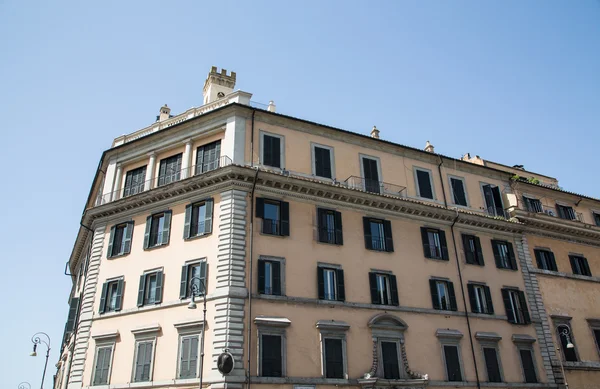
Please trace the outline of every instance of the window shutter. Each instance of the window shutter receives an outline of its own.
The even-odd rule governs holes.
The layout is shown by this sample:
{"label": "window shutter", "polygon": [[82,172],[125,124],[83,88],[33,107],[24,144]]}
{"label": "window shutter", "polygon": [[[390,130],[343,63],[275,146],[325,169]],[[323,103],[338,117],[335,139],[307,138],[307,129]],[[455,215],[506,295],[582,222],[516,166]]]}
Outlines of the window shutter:
{"label": "window shutter", "polygon": [[336,212],[334,213],[335,235],[335,243],[339,245],[343,245],[343,235],[342,220],[342,216],[341,212]]}
{"label": "window shutter", "polygon": [[207,270],[208,272],[207,262],[204,261],[199,264],[200,268],[200,274],[199,278],[201,279],[202,283],[203,284],[199,286],[204,288],[204,289],[201,294],[207,294],[207,290],[208,286],[207,281]]}
{"label": "window shutter", "polygon": [[72,297],[70,303],[69,307],[69,311],[67,321],[65,328],[65,332],[71,332],[74,330],[76,321],[77,319],[79,307],[79,298],[75,297]]}
{"label": "window shutter", "polygon": [[105,312],[106,300],[107,295],[107,291],[108,283],[106,282],[102,284],[101,300],[100,298],[99,312],[100,314]]}
{"label": "window shutter", "polygon": [[198,348],[199,340],[197,336],[191,338],[190,348],[189,369],[189,373],[190,377],[196,377],[197,373],[196,374],[198,359]]}
{"label": "window shutter", "polygon": [[527,324],[531,323],[531,320],[530,315],[528,309],[526,297],[524,292],[522,291],[518,291],[518,294],[522,312],[524,318],[525,324]]}
{"label": "window shutter", "polygon": [[141,274],[140,278],[138,294],[137,306],[139,307],[143,306],[144,302],[145,286],[145,282],[146,276]]}
{"label": "window shutter", "polygon": [[142,380],[143,366],[143,362],[145,355],[146,344],[144,343],[138,343],[137,348],[136,364],[134,382],[138,382]]}
{"label": "window shutter", "polygon": [[459,359],[458,351],[458,347],[453,345],[444,345],[444,352],[445,356],[448,381],[462,381],[462,377]]}
{"label": "window shutter", "polygon": [[552,252],[547,252],[549,253],[550,265],[550,270],[554,271],[558,271],[556,262],[554,253]]}
{"label": "window shutter", "polygon": [[181,352],[180,377],[185,378],[190,377],[190,361],[189,359],[190,355],[191,341],[192,337],[186,337],[182,338],[181,347]]}
{"label": "window shutter", "polygon": [[272,166],[280,168],[282,168],[281,159],[281,139],[277,137],[272,137],[271,146],[272,146],[271,151],[271,155],[273,163]]}
{"label": "window shutter", "polygon": [[188,287],[187,281],[189,268],[189,265],[183,265],[182,268],[180,286],[180,299],[184,299],[187,297]]}
{"label": "window shutter", "polygon": [[476,299],[474,285],[472,284],[467,284],[469,298],[471,306],[471,309],[473,313],[480,313],[480,312],[477,306],[477,301]]}
{"label": "window shutter", "polygon": [[280,262],[276,261],[275,261],[273,262],[272,263],[272,278],[273,282],[272,289],[272,294],[275,295],[281,295],[281,269]]}
{"label": "window shutter", "polygon": [[441,309],[439,302],[439,296],[437,288],[436,280],[430,278],[429,282],[431,295],[433,308],[438,310]]}
{"label": "window shutter", "polygon": [[492,240],[491,242],[493,250],[495,260],[497,268],[503,268],[501,259],[498,246],[499,244],[499,242],[495,240]]}
{"label": "window shutter", "polygon": [[191,224],[192,208],[192,204],[188,204],[185,208],[184,230],[184,234],[183,238],[185,239],[189,239],[190,237]]}
{"label": "window shutter", "polygon": [[365,217],[363,217],[363,226],[364,230],[365,248],[368,249],[373,249],[372,243],[371,227],[371,223],[369,218]]}
{"label": "window shutter", "polygon": [[318,236],[319,242],[329,243],[328,242],[328,235],[326,219],[326,210],[318,207],[317,212],[318,232]]}
{"label": "window shutter", "polygon": [[489,213],[494,207],[494,198],[492,192],[491,186],[489,185],[483,185],[482,189],[483,189],[486,206]]}
{"label": "window shutter", "polygon": [[120,278],[117,282],[116,299],[115,311],[120,311],[122,308],[122,300],[124,285],[124,279]]}
{"label": "window shutter", "polygon": [[455,204],[465,206],[467,206],[466,196],[462,180],[451,178],[452,190],[452,191],[454,195],[454,200]]}
{"label": "window shutter", "polygon": [[164,218],[162,234],[162,245],[166,245],[169,243],[170,235],[170,228],[172,215],[172,211],[165,211],[164,214]]}
{"label": "window shutter", "polygon": [[394,252],[394,248],[393,241],[391,223],[388,219],[383,221],[385,240],[385,251],[388,252]]}
{"label": "window shutter", "polygon": [[509,260],[511,268],[511,269],[516,270],[518,269],[516,260],[512,244],[513,243],[507,242],[508,253],[509,255]]}
{"label": "window shutter", "polygon": [[131,221],[126,223],[125,234],[123,244],[123,254],[127,254],[130,253],[131,249],[131,243],[133,230],[134,226],[134,223],[135,222]]}
{"label": "window shutter", "polygon": [[465,257],[467,265],[468,264],[475,264],[475,253],[471,251],[469,241],[474,238],[468,235],[462,235],[463,245],[463,249],[465,253]]}
{"label": "window shutter", "polygon": [[515,312],[513,311],[510,299],[509,290],[505,288],[501,289],[503,300],[505,306],[506,314],[510,323],[516,323],[515,319],[516,317]]}
{"label": "window shutter", "polygon": [[487,314],[493,314],[494,312],[493,302],[492,300],[490,288],[488,286],[484,286],[484,290],[485,294],[486,302],[488,310]]}
{"label": "window shutter", "polygon": [[398,306],[399,306],[398,290],[396,276],[394,275],[389,275],[390,287],[391,301],[391,305]]}
{"label": "window shutter", "polygon": [[94,371],[94,385],[104,384],[102,373],[104,366],[105,357],[105,353],[107,349],[106,347],[102,347],[97,349],[96,361],[96,365]]}
{"label": "window shutter", "polygon": [[158,271],[156,274],[156,279],[157,277],[156,284],[156,293],[155,304],[158,304],[162,302],[162,295],[164,276],[163,271]]}
{"label": "window shutter", "polygon": [[345,301],[345,290],[344,275],[344,271],[341,269],[337,269],[336,273],[337,283],[337,300],[340,301]]}
{"label": "window shutter", "polygon": [[454,289],[453,282],[448,281],[447,284],[449,293],[450,303],[450,309],[453,311],[457,311],[457,303]]}
{"label": "window shutter", "polygon": [[501,382],[501,378],[498,361],[496,348],[493,348],[486,347],[483,349],[484,353],[484,357],[486,365],[488,376],[488,382]]}
{"label": "window shutter", "polygon": [[496,186],[492,188],[492,193],[493,195],[496,214],[498,216],[504,216],[503,211],[502,199],[499,187]]}
{"label": "window shutter", "polygon": [[283,236],[288,236],[290,235],[289,208],[289,203],[287,202],[283,202],[283,200],[280,204],[281,214],[281,218],[280,235]]}
{"label": "window shutter", "polygon": [[544,269],[543,263],[541,258],[541,254],[539,250],[534,250],[534,254],[536,259],[537,265],[539,269]]}
{"label": "window shutter", "polygon": [[576,261],[575,257],[570,255],[569,254],[569,258],[572,269],[573,274],[579,274],[577,270]]}
{"label": "window shutter", "polygon": [[431,258],[431,251],[429,243],[427,228],[423,227],[421,227],[421,233],[422,241],[424,252],[424,256],[427,258]]}
{"label": "window shutter", "polygon": [[256,198],[256,205],[255,216],[258,218],[264,218],[264,199],[262,198]]}
{"label": "window shutter", "polygon": [[381,304],[381,302],[379,294],[377,288],[377,282],[376,273],[370,272],[369,273],[369,280],[370,284],[371,298],[372,304]]}
{"label": "window shutter", "polygon": [[114,239],[115,232],[116,226],[112,226],[111,229],[108,247],[107,254],[107,258],[111,258],[112,256],[112,251]]}
{"label": "window shutter", "polygon": [[533,358],[530,350],[524,349],[519,349],[520,354],[526,383],[537,383],[537,380]]}
{"label": "window shutter", "polygon": [[481,245],[479,237],[475,236],[473,236],[474,242],[475,242],[476,254],[477,257],[476,258],[477,262],[480,266],[484,266],[484,259],[481,247]]}
{"label": "window shutter", "polygon": [[205,234],[212,233],[213,215],[214,201],[212,198],[210,199],[205,200],[205,208],[206,206],[204,225],[204,232]]}
{"label": "window shutter", "polygon": [[144,381],[149,381],[150,379],[150,372],[152,357],[152,353],[153,343],[149,342],[146,343],[145,358],[143,362],[143,377]]}
{"label": "window shutter", "polygon": [[324,299],[325,292],[324,281],[324,269],[321,267],[317,267],[317,271],[318,291],[318,298],[322,300]]}
{"label": "window shutter", "polygon": [[272,148],[273,148],[272,143],[272,137],[265,135],[263,135],[263,159],[262,164],[271,166],[273,165]]}
{"label": "window shutter", "polygon": [[446,238],[445,233],[445,231],[441,230],[439,230],[439,232],[440,242],[442,250],[442,259],[446,260],[447,261],[449,260],[449,256]]}
{"label": "window shutter", "polygon": [[263,260],[258,260],[258,293],[260,294],[264,294],[265,292],[265,261]]}
{"label": "window shutter", "polygon": [[419,193],[420,197],[426,198],[433,199],[433,193],[431,185],[430,176],[428,172],[420,170],[416,171],[419,189]]}
{"label": "window shutter", "polygon": [[576,218],[575,212],[574,211],[572,207],[568,207],[566,208],[567,210],[568,218],[571,220],[575,220]]}
{"label": "window shutter", "polygon": [[591,270],[589,266],[589,264],[586,258],[582,258],[582,263],[584,270],[586,276],[592,276]]}
{"label": "window shutter", "polygon": [[204,152],[204,146],[201,146],[197,148],[196,162],[195,170],[195,174],[199,174],[203,172]]}
{"label": "window shutter", "polygon": [[143,249],[148,249],[149,247],[149,241],[151,229],[152,219],[153,219],[152,215],[151,215],[147,217],[146,221],[144,239]]}

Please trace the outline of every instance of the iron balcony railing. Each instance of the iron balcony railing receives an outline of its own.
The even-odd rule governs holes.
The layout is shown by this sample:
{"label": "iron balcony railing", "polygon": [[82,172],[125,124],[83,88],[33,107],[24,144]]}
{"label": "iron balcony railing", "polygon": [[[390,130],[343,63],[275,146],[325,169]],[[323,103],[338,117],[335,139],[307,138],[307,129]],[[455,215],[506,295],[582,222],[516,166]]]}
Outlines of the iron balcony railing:
{"label": "iron balcony railing", "polygon": [[485,209],[484,207],[484,212],[489,216],[496,217],[500,217],[505,219],[509,219],[510,217],[507,211],[506,211],[501,207],[486,207]]}
{"label": "iron balcony railing", "polygon": [[357,176],[349,176],[343,183],[349,188],[377,194],[383,194],[402,198],[406,197],[406,187],[398,185],[388,183],[381,181],[372,180]]}
{"label": "iron balcony railing", "polygon": [[149,180],[141,181],[134,181],[125,187],[121,187],[121,182],[117,183],[120,188],[114,191],[98,195],[94,206],[102,205],[123,198],[132,196],[143,192],[170,184],[187,178],[199,176],[203,174],[232,164],[232,160],[227,156],[221,156],[220,158],[204,164],[197,165],[193,165],[187,168],[174,171],[168,171]]}
{"label": "iron balcony railing", "polygon": [[336,236],[335,229],[331,228],[323,227],[319,227],[318,229],[319,237],[319,241],[325,243],[335,243]]}
{"label": "iron balcony railing", "polygon": [[[568,216],[564,218],[561,219],[583,222],[581,223],[585,223],[583,214],[578,212],[573,211],[572,214],[567,213],[565,216]],[[555,217],[557,218],[561,218],[556,208],[552,207],[543,206],[543,213],[549,216]]]}
{"label": "iron balcony railing", "polygon": [[276,235],[280,235],[280,222],[279,220],[269,219],[263,219],[262,228],[262,232],[265,234]]}

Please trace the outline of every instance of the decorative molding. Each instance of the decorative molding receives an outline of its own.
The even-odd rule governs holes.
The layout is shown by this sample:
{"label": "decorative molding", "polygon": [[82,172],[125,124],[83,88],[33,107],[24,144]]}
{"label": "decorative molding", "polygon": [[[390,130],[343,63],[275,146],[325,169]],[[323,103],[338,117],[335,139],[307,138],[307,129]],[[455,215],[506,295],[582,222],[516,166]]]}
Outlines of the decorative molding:
{"label": "decorative molding", "polygon": [[551,271],[537,268],[532,268],[530,271],[537,274],[550,277],[556,277],[574,280],[596,283],[600,283],[600,277],[592,276],[587,276],[568,273]]}
{"label": "decorative molding", "polygon": [[482,341],[499,342],[502,338],[500,335],[494,332],[476,332],[474,337],[478,340]]}
{"label": "decorative molding", "polygon": [[282,317],[261,316],[257,316],[254,320],[254,322],[257,326],[270,327],[287,327],[292,323],[289,319]]}
{"label": "decorative molding", "polygon": [[464,336],[463,333],[458,330],[452,329],[440,329],[436,330],[436,337],[440,338],[449,339],[460,339]]}
{"label": "decorative molding", "polygon": [[160,324],[156,323],[151,323],[153,324],[150,324],[133,329],[131,329],[131,333],[134,334],[135,337],[149,335],[154,335],[161,331],[161,327]]}
{"label": "decorative molding", "polygon": [[512,337],[512,341],[515,343],[524,343],[531,344],[536,342],[535,338],[529,335],[525,334],[513,334]]}
{"label": "decorative molding", "polygon": [[193,319],[188,319],[190,320],[183,321],[177,322],[179,323],[174,323],[174,327],[176,328],[178,332],[185,331],[190,331],[195,330],[202,331],[206,323],[201,320]]}
{"label": "decorative molding", "polygon": [[[349,324],[343,321],[327,320],[318,320],[315,327],[321,330],[336,331],[346,331],[350,328]],[[255,322],[256,324],[256,319]]]}
{"label": "decorative molding", "polygon": [[595,371],[600,371],[600,362],[591,361],[587,361],[573,362],[566,361],[564,362],[563,362],[565,371],[566,370],[574,370]]}
{"label": "decorative molding", "polygon": [[101,341],[116,340],[120,335],[118,330],[113,330],[115,331],[110,331],[91,335],[91,338],[95,340],[97,342]]}

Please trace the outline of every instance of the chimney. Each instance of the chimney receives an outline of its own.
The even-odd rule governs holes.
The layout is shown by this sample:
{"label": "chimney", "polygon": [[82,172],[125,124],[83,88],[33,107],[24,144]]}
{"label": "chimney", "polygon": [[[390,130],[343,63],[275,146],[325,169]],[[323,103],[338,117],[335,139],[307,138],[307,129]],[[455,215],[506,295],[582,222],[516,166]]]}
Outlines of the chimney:
{"label": "chimney", "polygon": [[270,102],[269,100],[269,104],[267,110],[270,112],[276,112],[276,106],[273,100],[271,100]]}
{"label": "chimney", "polygon": [[428,141],[427,140],[424,150],[427,152],[434,153],[434,146]]}
{"label": "chimney", "polygon": [[203,90],[203,105],[220,99],[233,92],[236,80],[236,72],[231,72],[229,76],[226,69],[222,69],[219,73],[216,66],[212,66],[205,82]]}
{"label": "chimney", "polygon": [[171,111],[171,109],[165,104],[164,106],[160,108],[160,113],[157,117],[157,121],[161,122],[171,117],[170,113]]}
{"label": "chimney", "polygon": [[373,126],[373,130],[372,128],[370,135],[373,138],[377,139],[381,138],[379,136],[380,131],[375,127],[377,126]]}

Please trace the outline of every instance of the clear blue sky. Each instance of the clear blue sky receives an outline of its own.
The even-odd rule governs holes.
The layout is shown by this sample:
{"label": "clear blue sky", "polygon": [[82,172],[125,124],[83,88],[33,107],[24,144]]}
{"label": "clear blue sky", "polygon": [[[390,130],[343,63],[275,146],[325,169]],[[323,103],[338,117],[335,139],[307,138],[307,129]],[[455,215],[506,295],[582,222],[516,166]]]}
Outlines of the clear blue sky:
{"label": "clear blue sky", "polygon": [[600,1],[386,1],[310,1],[263,2],[206,1],[36,2],[0,0],[0,109],[2,140],[0,165],[5,170],[0,199],[5,209],[0,231],[4,272],[0,286],[4,312],[0,336],[1,387],[14,388],[25,379],[38,388],[44,357],[30,358],[30,336],[37,331],[49,332],[53,345],[46,388],[50,388],[66,315],[70,281],[62,272],[72,249],[84,203],[102,151],[110,146],[113,137],[150,125],[165,102],[177,113],[201,104],[203,83],[211,64],[238,72],[237,88],[254,93],[253,100],[265,103],[274,99],[280,112],[365,134],[376,124],[383,138],[419,148],[429,139],[440,153],[457,157],[467,152],[507,164],[523,164],[528,169],[558,177],[563,188],[599,197],[598,163],[600,118]]}

